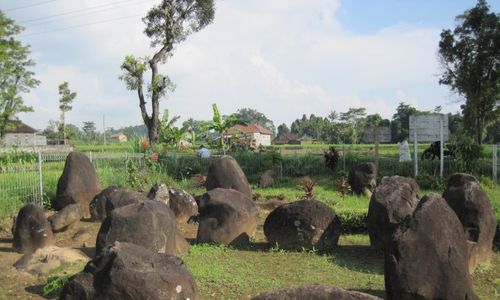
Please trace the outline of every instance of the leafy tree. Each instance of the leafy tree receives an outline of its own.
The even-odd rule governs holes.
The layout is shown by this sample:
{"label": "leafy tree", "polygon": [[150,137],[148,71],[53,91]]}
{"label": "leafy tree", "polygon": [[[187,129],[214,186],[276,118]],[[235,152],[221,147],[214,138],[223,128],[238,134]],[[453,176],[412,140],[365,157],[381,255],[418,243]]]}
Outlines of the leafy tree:
{"label": "leafy tree", "polygon": [[66,122],[65,118],[66,112],[71,111],[72,107],[71,104],[76,96],[76,92],[71,92],[71,91],[68,86],[68,82],[63,82],[63,83],[59,85],[59,94],[61,97],[59,101],[59,108],[61,111],[61,119],[59,131],[62,132],[64,143],[66,143],[66,134],[67,136],[66,127]]}
{"label": "leafy tree", "polygon": [[[150,58],[137,58],[131,55],[127,56],[121,66],[121,69],[125,72],[119,78],[125,82],[128,89],[137,91],[142,118],[148,129],[148,137],[151,142],[158,142],[159,106],[159,100],[165,95],[168,90],[174,90],[174,85],[168,77],[159,73],[158,64],[166,62],[167,58],[171,56],[175,45],[185,40],[189,34],[199,31],[212,22],[214,17],[214,5],[213,0],[162,0],[161,4],[153,7],[143,19],[146,26],[144,33],[151,39],[151,47],[162,47]],[[149,67],[151,74],[151,80],[147,87],[148,94],[151,104],[151,116],[147,111],[144,93],[144,74]]]}
{"label": "leafy tree", "polygon": [[396,113],[392,116],[391,130],[392,142],[400,142],[404,140],[409,138],[409,118],[410,116],[418,113],[418,110],[412,106],[401,101],[396,109]]}
{"label": "leafy tree", "polygon": [[58,134],[57,131],[59,127],[59,122],[58,122],[54,120],[49,120],[48,125],[43,131],[42,134],[48,139],[56,139],[58,138]]}
{"label": "leafy tree", "polygon": [[344,128],[344,132],[348,138],[350,138],[351,142],[354,144],[358,143],[361,131],[363,130],[365,121],[364,118],[366,115],[366,108],[350,108],[346,113],[340,113],[339,119],[346,125]]}
{"label": "leafy tree", "polygon": [[280,124],[277,129],[278,133],[277,131],[277,136],[279,136],[283,134],[290,133],[290,129],[288,127],[285,123]]}
{"label": "leafy tree", "polygon": [[88,122],[84,122],[83,125],[82,130],[85,132],[87,139],[91,140],[95,138],[95,134],[96,128],[95,123],[91,121],[86,121]]}
{"label": "leafy tree", "polygon": [[180,116],[174,116],[169,120],[169,112],[166,108],[163,113],[159,126],[159,141],[165,143],[172,145],[176,145],[186,134],[188,130],[188,125],[184,125],[180,128],[173,125],[179,120]]}
{"label": "leafy tree", "polygon": [[272,120],[268,119],[263,113],[257,111],[257,110],[249,108],[245,108],[241,109],[237,109],[239,110],[234,114],[237,119],[248,124],[250,124],[254,123],[259,125],[273,132],[273,135],[276,131],[276,129],[274,124]]}
{"label": "leafy tree", "polygon": [[21,32],[23,28],[10,19],[0,10],[0,138],[4,135],[6,130],[11,129],[15,126],[14,117],[17,113],[24,112],[33,112],[32,107],[24,105],[23,99],[21,94],[29,92],[33,88],[39,85],[40,82],[34,78],[34,73],[30,70],[36,63],[28,57],[30,53],[29,45],[24,46],[21,42],[15,39],[15,36]]}
{"label": "leafy tree", "polygon": [[457,25],[453,31],[447,29],[442,31],[439,46],[439,56],[443,71],[438,83],[447,85],[454,91],[465,98],[465,103],[461,106],[465,122],[473,126],[467,126],[473,132],[476,142],[481,145],[486,128],[500,117],[500,76],[499,72],[500,60],[500,15],[490,11],[487,2],[483,0],[478,0],[477,5],[456,17]]}
{"label": "leafy tree", "polygon": [[219,147],[224,153],[227,149],[224,139],[224,133],[230,128],[238,124],[246,124],[238,119],[234,114],[224,117],[222,117],[216,104],[212,104],[213,114],[213,119],[204,123],[204,129],[209,130],[213,130],[219,134]]}

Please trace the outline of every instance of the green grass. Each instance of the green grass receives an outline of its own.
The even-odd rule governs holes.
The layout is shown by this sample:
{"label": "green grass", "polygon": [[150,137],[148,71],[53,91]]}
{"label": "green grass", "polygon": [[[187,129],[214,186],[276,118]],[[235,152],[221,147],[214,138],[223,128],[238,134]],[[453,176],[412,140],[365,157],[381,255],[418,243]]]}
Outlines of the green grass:
{"label": "green grass", "polygon": [[367,236],[345,236],[341,238],[341,245],[335,253],[319,254],[311,251],[307,252],[296,252],[278,251],[267,248],[257,247],[246,249],[239,249],[225,246],[204,244],[191,246],[189,254],[182,257],[191,272],[196,279],[204,299],[249,299],[254,296],[265,291],[298,285],[318,283],[329,284],[348,289],[359,290],[382,297],[384,293],[383,272],[383,256],[374,254],[369,248]]}

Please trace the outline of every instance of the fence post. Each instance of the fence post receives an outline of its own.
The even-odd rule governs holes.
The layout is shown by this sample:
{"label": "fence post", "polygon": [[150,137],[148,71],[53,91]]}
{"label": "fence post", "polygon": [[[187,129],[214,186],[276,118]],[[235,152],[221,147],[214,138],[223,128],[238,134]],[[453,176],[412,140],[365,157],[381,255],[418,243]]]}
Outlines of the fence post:
{"label": "fence post", "polygon": [[92,151],[88,152],[88,157],[91,163],[93,162],[92,157],[92,152],[90,152]]}
{"label": "fence post", "polygon": [[43,185],[42,166],[42,159],[40,150],[37,154],[38,176],[39,174],[38,179],[39,186],[38,186],[40,198],[40,206],[43,207]]}
{"label": "fence post", "polygon": [[493,145],[493,155],[492,176],[493,180],[495,181],[497,180],[497,176],[498,160],[498,145]]}

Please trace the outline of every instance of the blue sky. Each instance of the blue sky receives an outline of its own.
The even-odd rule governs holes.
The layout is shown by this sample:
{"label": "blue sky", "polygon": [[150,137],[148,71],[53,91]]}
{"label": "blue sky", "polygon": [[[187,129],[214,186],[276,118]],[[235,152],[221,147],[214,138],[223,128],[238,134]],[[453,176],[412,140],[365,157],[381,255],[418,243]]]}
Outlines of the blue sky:
{"label": "blue sky", "polygon": [[[172,57],[161,68],[178,87],[161,102],[161,108],[181,116],[181,120],[211,118],[211,104],[215,102],[225,115],[234,112],[239,108],[251,107],[264,113],[278,125],[284,122],[288,124],[305,113],[326,116],[333,110],[344,112],[350,107],[366,107],[369,113],[379,113],[390,119],[400,101],[407,102],[423,110],[430,110],[439,105],[447,112],[457,112],[460,98],[450,93],[448,87],[438,85],[439,66],[437,58],[439,35],[443,28],[453,28],[455,16],[474,6],[476,2],[461,0],[420,1],[386,0],[369,1],[351,0],[222,0],[216,1],[217,9],[214,23],[177,46]],[[116,127],[141,124],[136,93],[126,90],[124,84],[118,80],[120,73],[119,67],[125,55],[151,56],[154,52],[143,32],[141,18],[157,0],[92,0],[72,1],[54,0],[31,8],[8,10],[45,1],[39,0],[3,0],[0,5],[7,15],[27,28],[19,39],[31,45],[33,59],[38,63],[34,70],[42,84],[24,97],[36,112],[20,115],[21,120],[42,130],[49,121],[59,119],[57,86],[65,80],[78,95],[68,116],[69,122],[81,127],[84,121],[95,121],[100,127],[102,116],[106,114],[107,126]],[[499,12],[500,1],[490,1],[492,10]],[[59,31],[61,29],[90,23],[94,25]],[[78,14],[60,14],[78,10]],[[59,14],[56,18],[38,19]]]}

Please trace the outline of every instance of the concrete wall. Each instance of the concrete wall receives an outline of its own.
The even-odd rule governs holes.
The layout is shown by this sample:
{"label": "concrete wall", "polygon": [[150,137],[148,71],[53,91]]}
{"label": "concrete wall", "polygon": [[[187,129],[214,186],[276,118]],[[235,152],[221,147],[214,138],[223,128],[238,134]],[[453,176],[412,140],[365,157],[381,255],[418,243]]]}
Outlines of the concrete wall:
{"label": "concrete wall", "polygon": [[45,136],[35,135],[36,134],[16,133],[8,133],[4,135],[3,144],[6,146],[14,146],[25,147],[42,146],[47,145],[47,141]]}
{"label": "concrete wall", "polygon": [[253,138],[255,139],[256,143],[257,146],[261,145],[266,146],[270,146],[271,144],[271,136],[269,135],[257,133],[253,133]]}

